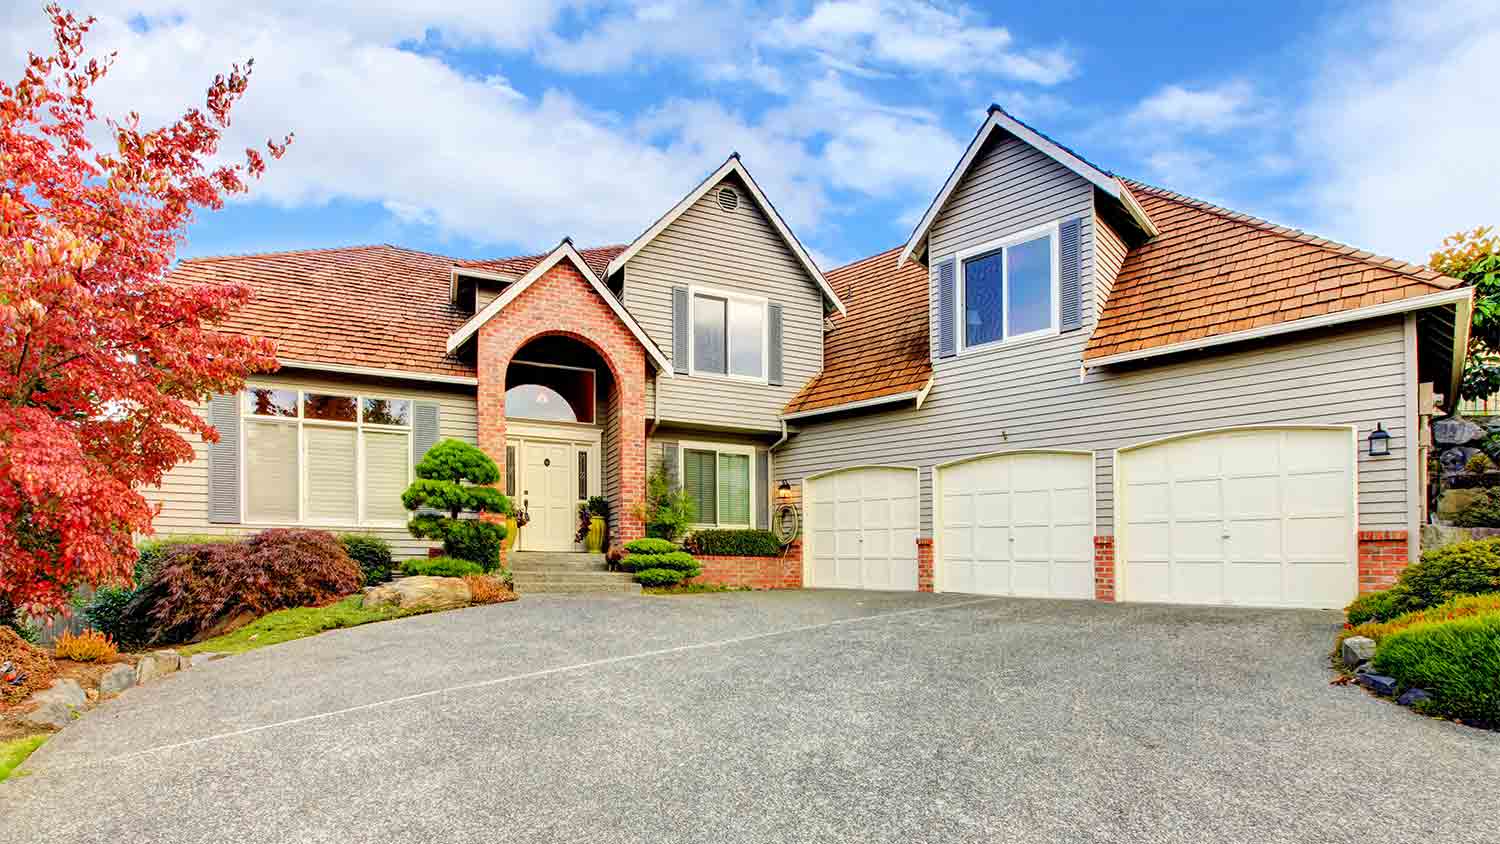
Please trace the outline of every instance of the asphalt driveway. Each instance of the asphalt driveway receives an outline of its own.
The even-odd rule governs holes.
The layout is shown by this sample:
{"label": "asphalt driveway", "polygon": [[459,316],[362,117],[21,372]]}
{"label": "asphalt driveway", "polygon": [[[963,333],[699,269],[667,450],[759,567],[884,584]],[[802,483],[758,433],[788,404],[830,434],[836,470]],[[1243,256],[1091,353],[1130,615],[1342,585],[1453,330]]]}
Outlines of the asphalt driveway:
{"label": "asphalt driveway", "polygon": [[785,592],[660,598],[529,596],[520,602],[366,626],[237,656],[128,693],[57,736],[27,764],[30,775],[0,785],[0,841],[149,842],[837,841],[1474,842],[1498,840],[1493,801],[1500,788],[1500,736],[1414,716],[1352,688],[1330,686],[1324,651],[1338,621],[1334,614],[839,592]]}

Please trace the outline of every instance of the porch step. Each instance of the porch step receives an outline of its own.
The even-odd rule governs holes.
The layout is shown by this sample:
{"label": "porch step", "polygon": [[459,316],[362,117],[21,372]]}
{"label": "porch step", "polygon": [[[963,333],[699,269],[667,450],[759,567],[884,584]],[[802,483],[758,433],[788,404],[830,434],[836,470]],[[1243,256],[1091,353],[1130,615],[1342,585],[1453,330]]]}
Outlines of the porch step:
{"label": "porch step", "polygon": [[571,570],[604,571],[608,568],[605,555],[600,553],[572,552],[512,552],[507,555],[507,565],[512,570]]}
{"label": "porch step", "polygon": [[629,573],[608,571],[604,554],[557,552],[513,552],[506,556],[517,592],[550,592],[554,593],[609,592],[640,593],[641,589]]}

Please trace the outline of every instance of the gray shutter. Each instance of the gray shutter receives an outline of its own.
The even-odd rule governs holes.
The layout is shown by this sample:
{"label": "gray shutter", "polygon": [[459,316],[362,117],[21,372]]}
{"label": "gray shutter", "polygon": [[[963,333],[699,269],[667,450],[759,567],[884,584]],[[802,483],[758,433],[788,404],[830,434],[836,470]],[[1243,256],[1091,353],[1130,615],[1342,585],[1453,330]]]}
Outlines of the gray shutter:
{"label": "gray shutter", "polygon": [[936,266],[938,305],[938,355],[943,358],[955,356],[957,350],[956,279],[954,259],[950,259]]}
{"label": "gray shutter", "polygon": [[689,315],[689,290],[684,287],[673,287],[673,372],[685,375],[688,371],[690,334]]}
{"label": "gray shutter", "polygon": [[780,304],[772,303],[767,305],[769,357],[767,369],[769,386],[783,386],[783,310]]}
{"label": "gray shutter", "polygon": [[420,462],[427,452],[439,440],[440,420],[439,404],[435,402],[419,402],[414,403],[413,412],[413,455],[414,465]]}
{"label": "gray shutter", "polygon": [[765,449],[757,449],[756,454],[756,484],[759,488],[760,494],[756,500],[756,528],[763,530],[769,529],[770,470],[769,452]]}
{"label": "gray shutter", "polygon": [[1080,264],[1081,219],[1075,218],[1063,222],[1059,228],[1059,264],[1060,330],[1066,332],[1081,328],[1083,324],[1082,291]]}
{"label": "gray shutter", "polygon": [[219,434],[219,441],[208,446],[208,522],[218,524],[238,524],[240,520],[240,410],[238,394],[214,394],[208,403],[209,421]]}
{"label": "gray shutter", "polygon": [[679,457],[679,450],[677,442],[662,442],[662,464],[671,483],[675,487],[680,486]]}

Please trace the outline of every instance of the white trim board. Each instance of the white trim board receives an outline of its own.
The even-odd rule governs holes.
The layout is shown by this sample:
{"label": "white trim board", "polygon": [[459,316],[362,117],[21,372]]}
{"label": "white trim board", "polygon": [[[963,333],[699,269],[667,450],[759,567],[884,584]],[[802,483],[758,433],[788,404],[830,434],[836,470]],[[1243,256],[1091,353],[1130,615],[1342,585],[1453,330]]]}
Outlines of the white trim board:
{"label": "white trim board", "polygon": [[478,377],[435,374],[403,370],[398,370],[279,358],[278,363],[282,369],[324,372],[340,374],[383,377],[396,379],[468,386],[478,386]]}
{"label": "white trim board", "polygon": [[446,346],[448,352],[453,353],[478,332],[479,328],[527,289],[554,266],[564,259],[570,260],[598,294],[646,350],[661,376],[671,377],[671,366],[662,352],[589,267],[570,241],[565,239],[531,270],[457,330],[448,338]]}
{"label": "white trim board", "polygon": [[606,278],[621,269],[643,248],[660,234],[710,190],[731,174],[737,174],[748,189],[752,197],[807,273],[814,279],[824,296],[841,313],[847,313],[847,308],[838,297],[820,270],[761,190],[735,153],[670,210],[610,262],[605,272]]}
{"label": "white trim board", "polygon": [[[1450,304],[1457,304],[1461,313],[1455,316],[1462,320],[1461,330],[1467,343],[1467,311],[1472,295],[1472,289],[1467,287],[1313,317],[1309,317],[1226,334],[1208,336],[1200,339],[1084,360],[1084,367],[1091,368],[1144,359],[1179,352],[1211,347],[1403,313]],[[1462,370],[1462,354],[1457,354],[1457,369]]]}

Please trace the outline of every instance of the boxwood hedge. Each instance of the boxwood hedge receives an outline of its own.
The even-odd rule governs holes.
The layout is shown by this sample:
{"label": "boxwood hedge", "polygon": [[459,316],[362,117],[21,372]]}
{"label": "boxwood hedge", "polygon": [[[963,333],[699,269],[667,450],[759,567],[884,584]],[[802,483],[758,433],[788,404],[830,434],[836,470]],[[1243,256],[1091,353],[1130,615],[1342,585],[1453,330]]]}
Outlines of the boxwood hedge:
{"label": "boxwood hedge", "polygon": [[747,529],[705,529],[690,534],[685,541],[686,548],[693,553],[702,555],[775,557],[781,554],[782,546],[773,533],[767,530]]}

